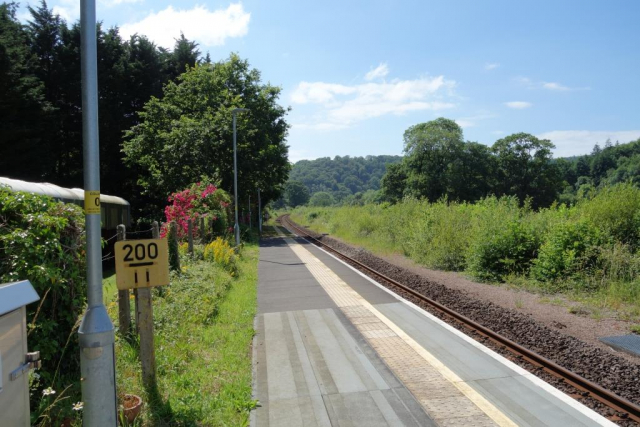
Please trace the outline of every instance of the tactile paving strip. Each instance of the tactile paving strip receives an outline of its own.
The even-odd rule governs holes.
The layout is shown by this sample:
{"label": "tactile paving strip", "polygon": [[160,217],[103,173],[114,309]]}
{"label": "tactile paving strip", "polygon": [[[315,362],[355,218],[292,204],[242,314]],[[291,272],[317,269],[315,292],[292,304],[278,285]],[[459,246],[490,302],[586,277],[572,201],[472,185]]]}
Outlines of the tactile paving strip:
{"label": "tactile paving strip", "polygon": [[516,426],[512,422],[491,405],[484,401],[484,408],[491,406],[492,412],[488,415],[470,399],[462,393],[458,387],[446,378],[407,342],[407,337],[401,337],[380,318],[381,314],[375,310],[356,292],[310,252],[290,238],[285,238],[292,250],[305,264],[314,277],[345,315],[357,328],[380,357],[416,398],[434,420],[443,426]]}

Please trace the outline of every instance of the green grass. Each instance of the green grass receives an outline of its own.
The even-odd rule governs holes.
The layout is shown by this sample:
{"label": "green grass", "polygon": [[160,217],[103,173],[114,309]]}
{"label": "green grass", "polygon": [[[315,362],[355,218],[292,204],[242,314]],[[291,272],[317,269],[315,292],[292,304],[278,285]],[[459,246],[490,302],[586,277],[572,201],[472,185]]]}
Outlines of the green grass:
{"label": "green grass", "polygon": [[103,300],[105,305],[114,300],[116,293],[117,295],[116,276],[115,271],[111,270],[103,272]]}
{"label": "green grass", "polygon": [[[179,275],[172,274],[171,285],[160,295],[156,289],[153,294],[156,357],[158,380],[157,389],[145,389],[142,385],[137,341],[116,334],[117,382],[119,395],[130,393],[140,395],[145,403],[141,426],[248,426],[250,410],[256,405],[251,396],[251,344],[254,333],[253,322],[256,311],[256,293],[258,248],[256,243],[245,243],[238,264],[238,273],[235,277],[220,267],[207,261],[182,258],[183,273]],[[117,302],[112,291],[109,314],[117,324]]]}

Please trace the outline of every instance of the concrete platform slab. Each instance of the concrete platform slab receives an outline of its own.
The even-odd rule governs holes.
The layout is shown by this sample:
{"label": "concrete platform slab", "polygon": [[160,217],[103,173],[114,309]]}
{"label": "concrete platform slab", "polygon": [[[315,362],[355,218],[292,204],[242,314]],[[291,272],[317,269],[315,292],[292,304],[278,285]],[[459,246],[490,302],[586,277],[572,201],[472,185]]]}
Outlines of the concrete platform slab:
{"label": "concrete platform slab", "polygon": [[257,318],[254,361],[255,371],[255,395],[261,406],[252,413],[252,426],[319,426],[323,425],[344,426],[435,426],[416,401],[388,370],[371,349],[367,347],[364,338],[357,336],[353,328],[333,309],[323,309],[260,314]]}
{"label": "concrete platform slab", "polygon": [[[259,314],[256,318],[256,336],[254,340],[254,394],[261,406],[252,412],[251,421],[252,426],[402,426],[436,426],[421,406],[385,365],[354,326],[345,316],[310,272],[307,265],[300,260],[287,245],[283,245],[271,238],[268,244],[261,244],[258,295]],[[384,298],[379,301],[389,301],[394,299]]]}
{"label": "concrete platform slab", "polygon": [[294,240],[288,237],[281,239],[288,247],[273,239],[261,249],[259,272],[259,314],[256,324],[257,333],[254,347],[255,395],[264,404],[252,414],[252,425],[368,425],[513,426],[581,426],[612,425],[607,420],[510,362],[441,321],[375,283],[327,253],[301,239]]}

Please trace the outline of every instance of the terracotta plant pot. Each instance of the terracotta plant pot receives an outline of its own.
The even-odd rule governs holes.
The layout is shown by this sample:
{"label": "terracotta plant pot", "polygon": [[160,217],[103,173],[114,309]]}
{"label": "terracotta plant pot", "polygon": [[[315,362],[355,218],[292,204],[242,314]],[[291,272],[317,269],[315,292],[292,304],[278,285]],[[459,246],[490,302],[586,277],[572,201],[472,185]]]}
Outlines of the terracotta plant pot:
{"label": "terracotta plant pot", "polygon": [[123,407],[124,415],[128,422],[131,423],[138,417],[141,411],[142,407],[142,400],[139,396],[130,394],[125,394],[123,401]]}

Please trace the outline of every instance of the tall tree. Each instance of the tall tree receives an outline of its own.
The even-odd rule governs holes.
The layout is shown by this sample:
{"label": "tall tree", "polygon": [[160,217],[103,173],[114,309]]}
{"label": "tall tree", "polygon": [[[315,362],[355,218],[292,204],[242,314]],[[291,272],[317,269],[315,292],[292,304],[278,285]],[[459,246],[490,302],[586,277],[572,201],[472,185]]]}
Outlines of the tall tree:
{"label": "tall tree", "polygon": [[1,3],[0,8],[0,169],[2,174],[18,178],[44,177],[51,168],[51,159],[46,145],[42,145],[42,120],[45,115],[46,105],[44,97],[44,87],[41,81],[33,72],[38,60],[30,51],[27,33],[16,18],[17,3]]}
{"label": "tall tree", "polygon": [[447,194],[447,190],[454,185],[451,178],[451,173],[458,168],[460,159],[464,144],[462,130],[454,121],[442,117],[432,121],[412,126],[404,132],[404,150],[406,157],[408,174],[407,179],[407,192],[411,195],[417,197],[425,197],[431,200],[435,200]]}
{"label": "tall tree", "polygon": [[179,190],[204,177],[220,180],[222,188],[231,193],[233,189],[232,109],[239,107],[247,108],[251,111],[237,116],[238,152],[238,174],[239,196],[243,200],[260,188],[265,203],[278,197],[289,170],[285,140],[289,126],[285,120],[287,109],[277,104],[281,89],[261,82],[259,71],[250,67],[247,61],[232,53],[228,60],[210,64],[197,65],[180,76],[177,83],[170,82],[164,88],[163,98],[152,98],[139,115],[141,121],[127,132],[124,148],[127,163],[139,167],[140,174],[138,182],[142,190],[161,207],[169,193]]}
{"label": "tall tree", "polygon": [[405,163],[395,163],[387,165],[387,171],[382,180],[382,193],[384,200],[388,201],[392,203],[397,203],[403,199],[406,186],[407,174],[407,169]]}
{"label": "tall tree", "polygon": [[556,198],[561,188],[562,181],[557,165],[551,162],[552,156],[551,150],[556,147],[548,140],[541,140],[532,135],[524,133],[516,133],[508,136],[495,142],[492,149],[496,157],[497,165],[497,178],[495,192],[499,195],[515,195],[523,202],[528,196],[532,198],[534,207],[550,205]]}
{"label": "tall tree", "polygon": [[201,52],[197,49],[198,45],[196,42],[186,39],[183,33],[181,33],[180,38],[176,40],[173,52],[170,53],[167,57],[167,65],[169,77],[173,80],[181,74],[197,64],[200,53]]}
{"label": "tall tree", "polygon": [[287,205],[294,208],[298,206],[303,205],[308,203],[310,198],[310,193],[308,188],[302,183],[298,181],[289,181],[286,185],[284,194]]}

